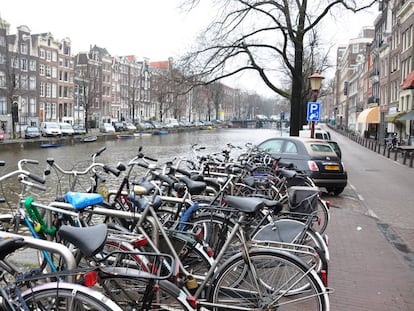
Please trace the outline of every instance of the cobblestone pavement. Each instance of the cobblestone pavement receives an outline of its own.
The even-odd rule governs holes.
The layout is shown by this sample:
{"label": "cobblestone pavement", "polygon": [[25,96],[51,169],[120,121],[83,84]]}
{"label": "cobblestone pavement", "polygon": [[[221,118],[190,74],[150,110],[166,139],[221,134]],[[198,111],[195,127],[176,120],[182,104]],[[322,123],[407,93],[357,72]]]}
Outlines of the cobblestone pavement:
{"label": "cobblestone pavement", "polygon": [[[403,247],[398,247],[399,243],[390,243],[389,232],[385,226],[368,214],[366,209],[349,188],[339,197],[323,197],[332,201],[331,214],[331,219],[327,230],[331,260],[329,266],[329,285],[336,291],[330,295],[331,301],[331,310],[345,310],[349,311],[370,310],[383,311],[404,310],[409,311],[414,309],[414,260],[412,251]],[[406,232],[406,237],[413,233]]]}

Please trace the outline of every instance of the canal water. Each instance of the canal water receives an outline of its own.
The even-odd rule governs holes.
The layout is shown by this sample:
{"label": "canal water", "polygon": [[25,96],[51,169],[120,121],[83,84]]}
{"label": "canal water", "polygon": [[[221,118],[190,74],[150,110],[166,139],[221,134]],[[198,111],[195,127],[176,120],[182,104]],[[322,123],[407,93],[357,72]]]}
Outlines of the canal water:
{"label": "canal water", "polygon": [[[82,143],[54,148],[17,148],[13,151],[0,149],[0,160],[6,161],[6,166],[0,169],[0,176],[15,169],[20,159],[34,159],[39,161],[39,165],[28,165],[27,168],[37,174],[42,175],[46,166],[46,160],[51,157],[62,167],[68,170],[74,168],[79,170],[86,167],[90,162],[90,155],[105,145],[106,149],[99,158],[99,162],[115,165],[119,162],[126,163],[138,153],[138,148],[142,146],[144,154],[153,158],[159,159],[159,163],[164,163],[175,158],[191,156],[191,145],[196,144],[205,148],[202,153],[209,154],[223,151],[228,143],[241,148],[233,151],[236,153],[246,149],[246,143],[258,144],[265,139],[282,135],[281,130],[271,129],[215,129],[211,130],[199,130],[155,136],[146,136],[127,139],[118,139],[101,142]],[[63,177],[52,174],[47,177],[47,192],[37,196],[46,201],[55,195],[61,195],[70,181]],[[14,201],[19,190],[17,178],[13,178],[8,182],[0,184],[0,196]],[[86,189],[88,181],[84,181]],[[288,134],[283,132],[283,136]]]}

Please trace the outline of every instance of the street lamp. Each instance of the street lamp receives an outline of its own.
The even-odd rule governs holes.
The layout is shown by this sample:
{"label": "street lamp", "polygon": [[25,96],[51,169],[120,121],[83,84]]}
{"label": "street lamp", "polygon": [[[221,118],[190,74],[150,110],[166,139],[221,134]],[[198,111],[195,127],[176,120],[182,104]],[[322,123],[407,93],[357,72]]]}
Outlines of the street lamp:
{"label": "street lamp", "polygon": [[[314,72],[313,74],[308,77],[310,84],[312,93],[311,98],[312,96],[312,102],[316,102],[318,97],[322,82],[322,80],[325,78],[318,73],[319,72]],[[315,128],[315,121],[311,121],[311,138],[314,138]]]}

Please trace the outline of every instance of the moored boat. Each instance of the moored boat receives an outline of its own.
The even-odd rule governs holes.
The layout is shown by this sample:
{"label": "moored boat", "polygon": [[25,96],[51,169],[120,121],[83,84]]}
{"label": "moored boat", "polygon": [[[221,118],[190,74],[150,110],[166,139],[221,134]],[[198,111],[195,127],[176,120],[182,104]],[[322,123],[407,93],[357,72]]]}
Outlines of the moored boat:
{"label": "moored boat", "polygon": [[134,137],[134,135],[126,134],[121,134],[117,135],[117,138],[120,139],[129,139]]}
{"label": "moored boat", "polygon": [[153,134],[150,132],[136,132],[132,135],[134,135],[134,137],[141,137],[150,136]]}
{"label": "moored boat", "polygon": [[153,135],[164,135],[168,134],[168,130],[155,130],[153,133]]}
{"label": "moored boat", "polygon": [[94,136],[87,136],[82,138],[82,142],[95,142],[97,140],[97,136],[93,135]]}
{"label": "moored boat", "polygon": [[39,146],[42,148],[53,148],[60,147],[64,145],[65,144],[61,143],[55,142],[57,143],[43,143]]}

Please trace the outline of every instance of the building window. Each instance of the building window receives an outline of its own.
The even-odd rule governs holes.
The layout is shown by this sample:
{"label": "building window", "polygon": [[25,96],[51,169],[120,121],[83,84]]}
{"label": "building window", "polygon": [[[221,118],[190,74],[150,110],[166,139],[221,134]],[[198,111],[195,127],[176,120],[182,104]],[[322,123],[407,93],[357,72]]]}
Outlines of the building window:
{"label": "building window", "polygon": [[50,66],[46,66],[46,77],[51,77],[51,67]]}
{"label": "building window", "polygon": [[5,86],[6,88],[6,76],[4,72],[0,71],[0,87],[4,88]]}
{"label": "building window", "polygon": [[46,97],[51,97],[51,85],[50,83],[46,83]]}
{"label": "building window", "polygon": [[29,69],[32,71],[36,71],[36,66],[37,68],[36,64],[36,60],[32,59],[30,59],[29,62]]}
{"label": "building window", "polygon": [[42,76],[46,75],[45,74],[45,65],[41,64],[39,66],[39,74]]}
{"label": "building window", "polygon": [[51,97],[53,98],[57,98],[57,85],[56,83],[52,83],[51,86]]}
{"label": "building window", "polygon": [[51,68],[52,72],[51,70],[52,76],[52,78],[56,78],[57,76],[57,68],[55,67],[53,67]]}
{"label": "building window", "polygon": [[6,97],[0,97],[0,115],[4,115],[7,114],[7,101]]}
{"label": "building window", "polygon": [[30,115],[31,117],[35,117],[37,115],[36,104],[36,99],[34,98],[29,98],[29,107]]}
{"label": "building window", "polygon": [[22,71],[26,71],[28,70],[28,66],[27,59],[23,58],[21,60],[20,58],[20,63],[21,69]]}
{"label": "building window", "polygon": [[0,36],[0,46],[6,46],[6,41],[4,36]]}
{"label": "building window", "polygon": [[55,62],[57,61],[57,52],[56,51],[52,51],[52,61]]}
{"label": "building window", "polygon": [[352,47],[352,53],[355,54],[359,53],[359,44],[353,44]]}
{"label": "building window", "polygon": [[52,57],[52,54],[50,50],[47,50],[46,53],[46,59],[47,61],[51,61]]}
{"label": "building window", "polygon": [[23,54],[27,54],[28,52],[28,47],[26,43],[21,43],[20,46],[20,52]]}
{"label": "building window", "polygon": [[52,103],[51,106],[51,111],[53,120],[54,119],[56,119],[56,103]]}
{"label": "building window", "polygon": [[43,83],[40,83],[40,97],[45,97],[45,93],[46,95],[45,91],[46,87],[45,88],[45,83],[41,82]]}
{"label": "building window", "polygon": [[26,75],[21,75],[20,78],[20,88],[26,90],[28,89],[28,76]]}
{"label": "building window", "polygon": [[11,63],[12,61],[12,67],[15,68],[19,68],[19,63],[17,57],[12,57]]}
{"label": "building window", "polygon": [[43,59],[45,59],[45,50],[44,49],[40,49],[39,57]]}
{"label": "building window", "polygon": [[30,76],[29,79],[29,89],[32,90],[36,90],[36,76]]}

